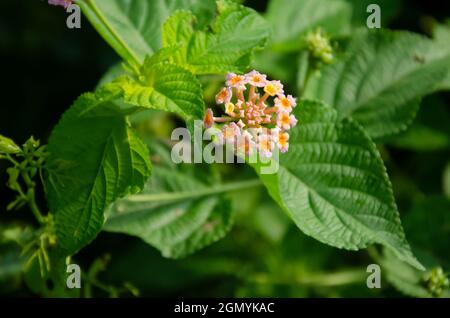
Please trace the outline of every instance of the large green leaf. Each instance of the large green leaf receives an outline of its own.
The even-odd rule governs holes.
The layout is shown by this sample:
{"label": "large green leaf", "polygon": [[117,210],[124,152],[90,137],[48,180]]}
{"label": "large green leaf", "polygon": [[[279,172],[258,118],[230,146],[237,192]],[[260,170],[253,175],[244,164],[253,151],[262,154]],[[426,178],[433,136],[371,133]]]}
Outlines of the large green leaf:
{"label": "large green leaf", "polygon": [[[152,175],[143,192],[117,201],[110,209],[105,227],[105,231],[124,233],[140,237],[144,241],[160,250],[165,257],[178,258],[186,256],[224,237],[231,227],[233,219],[233,213],[229,201],[221,194],[229,188],[218,185],[213,186],[201,180],[197,175],[199,168],[191,166],[186,170],[170,164],[170,155],[164,150],[153,155],[159,164],[155,162]],[[156,146],[151,148],[157,150]]]}
{"label": "large green leaf", "polygon": [[99,98],[92,94],[86,94],[81,96],[63,116],[60,122],[53,131],[48,143],[49,156],[47,166],[46,189],[50,210],[55,216],[56,231],[59,244],[66,254],[72,254],[94,239],[103,226],[105,209],[118,198],[131,193],[136,193],[142,189],[150,173],[151,168],[147,148],[128,124],[126,118],[126,113],[111,101]]}
{"label": "large green leaf", "polygon": [[279,49],[286,50],[292,50],[299,49],[301,45],[301,37],[307,32],[319,27],[319,26],[332,35],[337,35],[348,31],[350,26],[352,10],[351,6],[343,0],[299,0],[295,1],[289,0],[271,0],[267,12],[267,19],[271,24],[273,29],[272,40],[273,45]]}
{"label": "large green leaf", "polygon": [[76,3],[81,6],[82,10],[93,25],[102,36],[116,51],[123,59],[133,64],[141,64],[146,55],[150,55],[161,47],[161,25],[171,13],[178,9],[190,9],[198,16],[201,23],[204,23],[210,19],[214,11],[214,0],[98,0],[80,0]]}
{"label": "large green leaf", "polygon": [[350,119],[339,119],[336,111],[317,102],[302,101],[295,111],[300,124],[291,131],[289,152],[280,155],[278,172],[274,174],[262,174],[259,166],[255,166],[261,179],[272,196],[303,232],[324,243],[340,248],[355,250],[364,248],[374,243],[380,243],[392,249],[398,257],[421,269],[421,266],[411,252],[403,231],[394,198],[392,188],[382,161],[376,147],[360,126]]}
{"label": "large green leaf", "polygon": [[195,24],[196,18],[192,13],[185,11],[180,11],[171,16],[163,26],[163,44],[167,47],[178,45],[180,50],[172,56],[172,61],[186,68],[194,74],[202,74],[234,72],[241,72],[246,70],[250,63],[250,55],[254,50],[263,46],[269,36],[269,26],[261,16],[253,10],[229,1],[219,0],[217,4],[218,15],[208,31],[197,29]]}
{"label": "large green leaf", "polygon": [[306,97],[319,99],[334,107],[344,116],[351,116],[362,124],[371,137],[378,138],[395,134],[406,129],[413,120],[418,109],[420,98],[434,91],[447,73],[447,64],[443,63],[445,57],[436,50],[436,44],[431,40],[415,34],[404,32],[362,32],[350,43],[345,57],[340,61],[324,69],[320,77],[316,77],[311,81],[306,93]]}

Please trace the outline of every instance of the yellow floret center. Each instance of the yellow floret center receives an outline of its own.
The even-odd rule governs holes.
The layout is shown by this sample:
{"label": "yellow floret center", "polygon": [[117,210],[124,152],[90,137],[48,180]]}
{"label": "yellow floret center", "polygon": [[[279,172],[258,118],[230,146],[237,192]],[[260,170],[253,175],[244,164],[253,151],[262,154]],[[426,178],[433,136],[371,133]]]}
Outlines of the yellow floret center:
{"label": "yellow floret center", "polygon": [[277,89],[273,84],[269,84],[264,87],[264,92],[270,95],[271,96],[272,96],[276,95],[278,90]]}

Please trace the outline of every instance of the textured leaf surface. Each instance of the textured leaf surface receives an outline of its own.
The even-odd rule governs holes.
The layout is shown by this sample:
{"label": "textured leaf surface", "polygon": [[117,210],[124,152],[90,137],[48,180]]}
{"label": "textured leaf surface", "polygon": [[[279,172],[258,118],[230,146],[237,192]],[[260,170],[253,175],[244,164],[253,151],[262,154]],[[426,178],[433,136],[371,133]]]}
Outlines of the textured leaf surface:
{"label": "textured leaf surface", "polygon": [[355,250],[364,248],[373,243],[380,243],[392,249],[399,258],[406,261],[419,268],[422,268],[412,254],[404,235],[389,179],[382,161],[376,147],[359,125],[348,119],[340,120],[336,111],[317,102],[304,101],[294,110],[300,124],[291,131],[289,152],[280,156],[280,166],[277,174],[259,174],[262,180],[272,196],[293,220],[302,231],[322,242],[340,248]]}
{"label": "textured leaf surface", "polygon": [[[195,167],[189,167],[188,171],[184,171],[174,165],[160,164],[155,163],[153,173],[143,192],[118,201],[110,208],[105,226],[105,231],[124,233],[140,237],[144,241],[160,250],[165,257],[178,258],[186,256],[202,248],[215,242],[226,235],[232,226],[233,214],[228,200],[223,198],[220,192],[209,192],[211,186],[195,176]],[[170,162],[170,155],[166,152],[162,156],[157,154],[158,161]]]}
{"label": "textured leaf surface", "polygon": [[333,35],[340,34],[349,30],[351,19],[352,9],[350,5],[344,1],[338,0],[299,0],[295,1],[287,0],[271,0],[267,12],[267,18],[273,27],[272,43],[276,46],[285,50],[298,49],[301,44],[301,38],[305,33],[314,29],[320,26],[324,30]]}
{"label": "textured leaf surface", "polygon": [[67,254],[72,254],[94,239],[103,226],[105,209],[118,198],[130,193],[135,193],[141,190],[150,173],[150,162],[147,148],[127,123],[124,112],[116,105],[107,100],[101,100],[92,94],[86,94],[81,96],[63,116],[60,122],[53,131],[49,140],[48,149],[50,154],[47,165],[46,189],[50,210],[55,216],[56,228],[59,244]]}
{"label": "textured leaf surface", "polygon": [[447,73],[447,68],[441,63],[446,59],[437,49],[434,42],[421,36],[405,32],[384,32],[362,33],[351,42],[348,48],[346,57],[340,61],[324,69],[321,76],[311,81],[305,96],[321,100],[334,107],[345,116],[351,116],[362,124],[371,137],[378,138],[395,134],[406,129],[413,120],[418,109],[420,98],[434,91]]}
{"label": "textured leaf surface", "polygon": [[153,64],[151,59],[147,59],[142,68],[142,76],[138,79],[134,79],[130,77],[121,77],[117,82],[123,92],[123,98],[126,103],[137,106],[146,108],[157,109],[176,113],[186,120],[195,119],[201,119],[203,115],[204,105],[201,84],[195,76],[181,67],[172,64],[160,63]]}
{"label": "textured leaf surface", "polygon": [[97,30],[122,58],[129,62],[141,64],[146,55],[150,55],[161,47],[161,25],[171,13],[178,9],[190,9],[199,16],[200,22],[204,23],[210,19],[214,11],[214,0],[106,0],[80,0],[76,2],[81,6],[83,12]]}
{"label": "textured leaf surface", "polygon": [[177,12],[167,20],[163,27],[163,43],[166,47],[179,45],[179,52],[172,57],[173,62],[186,68],[195,74],[202,74],[234,72],[245,71],[250,63],[250,54],[257,48],[262,47],[265,43],[269,34],[269,26],[263,18],[253,10],[228,1],[218,0],[218,16],[212,25],[210,31],[204,31],[195,27],[196,18],[192,13],[185,11]]}

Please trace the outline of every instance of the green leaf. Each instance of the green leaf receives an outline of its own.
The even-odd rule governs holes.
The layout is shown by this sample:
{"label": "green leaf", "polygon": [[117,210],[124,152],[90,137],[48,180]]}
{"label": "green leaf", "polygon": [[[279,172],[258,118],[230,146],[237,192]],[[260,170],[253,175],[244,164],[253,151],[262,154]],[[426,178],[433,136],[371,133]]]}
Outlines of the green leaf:
{"label": "green leaf", "polygon": [[16,154],[21,152],[21,148],[15,144],[15,142],[11,139],[4,136],[0,135],[0,154]]}
{"label": "green leaf", "polygon": [[214,0],[106,0],[79,0],[77,3],[92,24],[102,36],[116,51],[123,59],[133,65],[134,64],[140,65],[146,56],[150,55],[161,47],[161,25],[171,13],[178,9],[189,9],[196,13],[199,17],[200,22],[204,23],[210,19],[214,11]]}
{"label": "green leaf", "polygon": [[290,51],[299,49],[301,45],[301,39],[307,32],[320,26],[324,30],[331,35],[339,35],[349,31],[352,9],[350,5],[344,1],[338,0],[299,0],[295,1],[287,0],[271,0],[267,12],[267,20],[271,23],[273,31],[272,38],[272,43],[277,49]]}
{"label": "green leaf", "polygon": [[165,23],[163,27],[163,45],[167,47],[178,45],[180,50],[172,58],[173,62],[182,66],[195,74],[207,74],[245,71],[249,67],[251,53],[256,49],[264,46],[269,34],[269,26],[261,16],[253,10],[229,1],[218,0],[218,15],[208,31],[197,29],[195,24],[196,18],[191,12],[180,11],[171,16]]}
{"label": "green leaf", "polygon": [[303,101],[294,110],[300,124],[290,132],[290,148],[288,152],[280,155],[278,172],[274,174],[261,174],[260,165],[256,165],[256,169],[270,194],[304,233],[324,243],[340,248],[355,250],[363,248],[375,243],[380,243],[392,249],[399,258],[408,262],[418,268],[422,268],[413,255],[405,238],[394,199],[392,188],[382,161],[376,147],[361,127],[350,119],[339,119],[336,111],[317,102]]}
{"label": "green leaf", "polygon": [[113,205],[109,211],[104,230],[137,236],[161,251],[163,256],[171,258],[179,258],[184,257],[224,237],[231,228],[233,221],[233,213],[229,200],[225,199],[221,193],[229,188],[222,188],[218,185],[213,186],[204,182],[198,177],[199,169],[193,166],[187,167],[187,171],[180,168],[161,163],[170,162],[170,154],[165,150],[154,155],[156,159],[161,164],[154,163],[154,169],[151,177],[143,192],[120,200]]}
{"label": "green leaf", "polygon": [[201,84],[196,77],[184,69],[176,65],[165,63],[155,63],[148,58],[141,69],[141,75],[138,80],[130,77],[121,77],[115,82],[123,92],[123,100],[128,104],[146,108],[157,109],[176,113],[186,120],[199,119],[203,118],[204,106]]}
{"label": "green leaf", "polygon": [[92,94],[83,94],[63,116],[60,122],[53,131],[48,144],[49,156],[47,164],[46,189],[50,210],[55,216],[56,230],[59,246],[68,254],[73,254],[94,239],[103,226],[104,218],[103,214],[107,207],[117,199],[130,193],[137,193],[142,189],[150,173],[151,167],[147,148],[137,136],[127,122],[125,112],[108,99],[101,99]]}
{"label": "green leaf", "polygon": [[324,69],[321,76],[311,81],[306,93],[306,97],[319,99],[334,107],[344,116],[351,116],[359,122],[373,138],[380,138],[395,134],[407,128],[412,123],[419,106],[419,101],[421,97],[435,91],[437,85],[447,73],[447,68],[443,62],[443,56],[437,52],[435,43],[431,40],[415,34],[404,32],[383,32],[362,32],[350,43],[345,56],[342,60]]}

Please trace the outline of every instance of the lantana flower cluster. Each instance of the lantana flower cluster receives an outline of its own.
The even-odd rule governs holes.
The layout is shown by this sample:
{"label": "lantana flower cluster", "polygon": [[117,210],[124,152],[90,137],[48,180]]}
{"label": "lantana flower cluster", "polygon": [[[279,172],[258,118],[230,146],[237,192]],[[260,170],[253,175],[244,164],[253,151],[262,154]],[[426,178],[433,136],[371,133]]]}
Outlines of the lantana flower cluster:
{"label": "lantana flower cluster", "polygon": [[243,75],[232,73],[227,74],[225,85],[215,97],[216,103],[224,107],[225,116],[215,117],[211,109],[207,110],[204,120],[204,128],[211,128],[214,124],[220,125],[221,133],[218,137],[219,142],[234,145],[235,152],[250,155],[256,150],[262,157],[272,157],[273,151],[277,148],[284,154],[289,148],[289,130],[297,124],[297,118],[291,113],[296,106],[296,99],[291,95],[285,95],[282,82],[275,80],[268,80],[266,75],[255,70]]}

